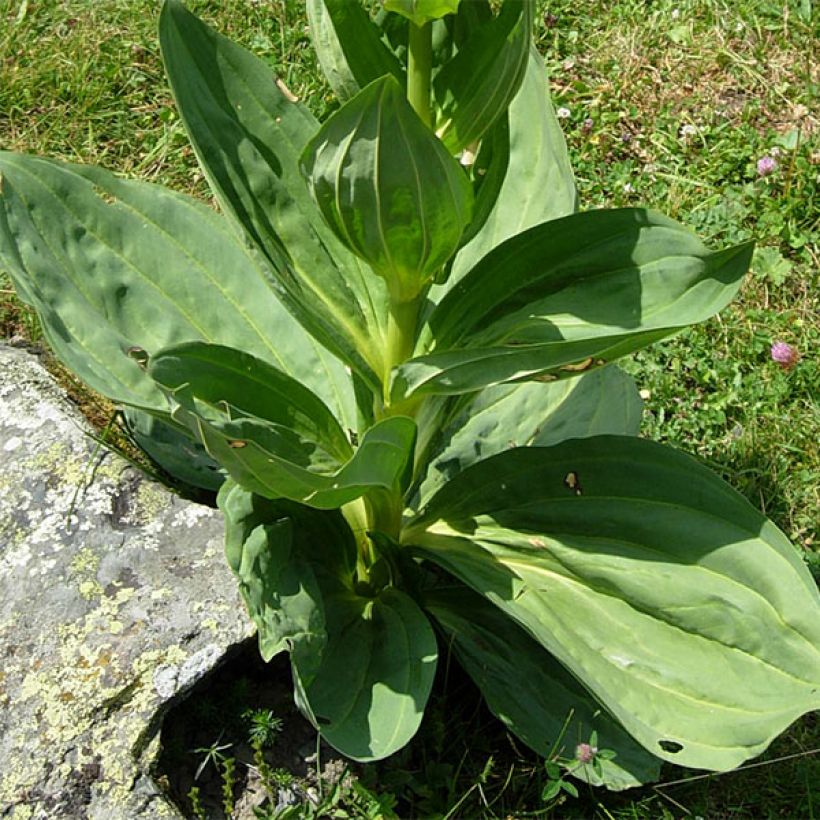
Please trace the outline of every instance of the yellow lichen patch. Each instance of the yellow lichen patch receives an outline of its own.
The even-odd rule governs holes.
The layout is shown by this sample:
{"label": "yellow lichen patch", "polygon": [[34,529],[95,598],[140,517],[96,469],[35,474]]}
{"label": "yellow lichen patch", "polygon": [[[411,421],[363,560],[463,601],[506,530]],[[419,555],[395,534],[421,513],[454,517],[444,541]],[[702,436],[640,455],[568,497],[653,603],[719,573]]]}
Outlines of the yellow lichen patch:
{"label": "yellow lichen patch", "polygon": [[131,513],[132,523],[136,525],[143,524],[157,519],[159,515],[168,505],[168,493],[162,486],[144,480],[139,486],[134,501],[134,507]]}
{"label": "yellow lichen patch", "polygon": [[[160,698],[153,686],[153,670],[164,664],[181,665],[189,654],[178,645],[144,652],[126,666],[115,644],[105,641],[106,636],[122,630],[122,624],[114,618],[135,593],[134,589],[122,588],[113,597],[101,597],[97,606],[78,622],[62,624],[57,628],[58,656],[49,667],[30,668],[21,685],[18,702],[30,701],[34,718],[17,730],[21,748],[37,745],[73,750],[77,758],[62,774],[98,757],[104,761],[105,781],[98,786],[105,791],[106,803],[111,806],[124,805],[129,801],[137,767],[135,756],[150,716],[157,708]],[[10,805],[41,775],[29,767],[13,763],[0,770],[0,804]],[[169,807],[158,804],[151,809],[156,817],[176,816]],[[142,755],[156,754],[156,744],[147,743]],[[118,713],[116,721],[110,721],[108,713],[115,707]]]}
{"label": "yellow lichen patch", "polygon": [[83,599],[89,601],[96,597],[100,597],[103,591],[101,585],[95,580],[87,580],[80,583],[79,588],[79,593]]}
{"label": "yellow lichen patch", "polygon": [[77,575],[95,575],[100,563],[100,558],[94,551],[86,546],[78,551],[72,560],[69,565],[71,572]]}

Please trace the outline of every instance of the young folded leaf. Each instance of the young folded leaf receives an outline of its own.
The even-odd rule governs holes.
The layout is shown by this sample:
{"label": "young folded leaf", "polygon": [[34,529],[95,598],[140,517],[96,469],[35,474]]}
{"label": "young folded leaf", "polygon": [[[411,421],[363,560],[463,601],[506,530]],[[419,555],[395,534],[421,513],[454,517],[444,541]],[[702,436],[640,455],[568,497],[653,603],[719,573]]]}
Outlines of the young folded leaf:
{"label": "young folded leaf", "polygon": [[457,12],[461,0],[384,0],[384,6],[387,11],[395,12],[405,17],[418,26]]}
{"label": "young folded leaf", "polygon": [[535,4],[534,0],[506,0],[498,16],[474,29],[453,58],[445,64],[435,78],[433,89],[437,112],[436,133],[451,153],[455,154],[479,140],[484,134],[506,111],[521,85],[527,69]]}
{"label": "young folded leaf", "polygon": [[328,119],[307,145],[301,157],[302,169],[320,211],[341,240],[385,279],[394,302],[406,302],[416,297],[424,286],[455,252],[472,217],[473,193],[466,174],[414,112],[395,78],[385,77],[370,84]]}
{"label": "young folded leaf", "polygon": [[312,42],[324,74],[338,98],[343,101],[348,100],[369,83],[387,74],[393,74],[399,81],[404,82],[404,69],[398,59],[381,39],[381,32],[358,0],[307,0],[306,9]]}

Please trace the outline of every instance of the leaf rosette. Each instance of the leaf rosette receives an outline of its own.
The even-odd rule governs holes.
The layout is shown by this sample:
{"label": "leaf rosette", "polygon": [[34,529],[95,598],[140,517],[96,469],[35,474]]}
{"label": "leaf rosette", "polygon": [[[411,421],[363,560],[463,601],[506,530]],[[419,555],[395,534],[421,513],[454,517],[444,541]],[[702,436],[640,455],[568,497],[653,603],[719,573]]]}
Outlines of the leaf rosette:
{"label": "leaf rosette", "polygon": [[[156,185],[120,179],[104,171],[0,151],[0,263],[35,310],[57,355],[91,386],[122,405],[134,440],[183,486],[216,490],[226,525],[226,555],[258,634],[263,658],[290,652],[297,705],[333,747],[358,760],[378,760],[407,744],[420,725],[436,672],[438,635],[479,687],[489,707],[519,740],[543,755],[566,738],[598,737],[612,755],[568,773],[617,790],[656,778],[661,759],[696,768],[727,770],[763,750],[791,721],[820,705],[820,595],[800,556],[777,529],[707,468],[667,447],[637,439],[641,404],[635,383],[611,362],[717,313],[736,295],[751,258],[751,244],[712,251],[679,223],[640,208],[580,212],[564,140],[547,95],[544,67],[531,43],[532,0],[390,0],[375,16],[355,0],[310,0],[306,7],[321,65],[344,105],[322,125],[283,88],[268,64],[205,26],[177,0],[166,0],[159,24],[163,58],[184,126],[224,214]],[[468,148],[474,164],[454,158]]]}

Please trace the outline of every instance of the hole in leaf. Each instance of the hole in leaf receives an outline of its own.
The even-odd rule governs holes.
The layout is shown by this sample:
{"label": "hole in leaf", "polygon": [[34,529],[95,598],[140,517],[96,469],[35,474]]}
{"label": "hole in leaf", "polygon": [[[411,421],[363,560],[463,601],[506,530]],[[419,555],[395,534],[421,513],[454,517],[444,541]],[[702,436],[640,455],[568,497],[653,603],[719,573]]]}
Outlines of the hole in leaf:
{"label": "hole in leaf", "polygon": [[132,346],[127,349],[127,355],[137,363],[143,370],[146,369],[149,357],[147,353],[143,348],[136,346]]}
{"label": "hole in leaf", "polygon": [[117,201],[115,196],[108,191],[99,186],[94,185],[94,191],[102,200],[108,204],[113,204]]}
{"label": "hole in leaf", "polygon": [[663,750],[671,754],[675,754],[679,752],[684,748],[683,745],[677,742],[669,740],[660,740],[659,745]]}

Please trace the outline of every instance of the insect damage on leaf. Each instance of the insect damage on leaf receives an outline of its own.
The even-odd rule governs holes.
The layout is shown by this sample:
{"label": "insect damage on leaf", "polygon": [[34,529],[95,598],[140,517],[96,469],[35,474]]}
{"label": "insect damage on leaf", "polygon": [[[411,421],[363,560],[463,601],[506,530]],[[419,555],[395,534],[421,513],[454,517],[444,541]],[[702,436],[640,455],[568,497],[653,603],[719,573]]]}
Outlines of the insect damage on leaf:
{"label": "insect damage on leaf", "polygon": [[562,371],[575,372],[581,372],[586,370],[593,366],[594,362],[593,357],[589,357],[578,363],[564,365],[560,368]]}
{"label": "insect damage on leaf", "polygon": [[99,186],[95,185],[93,189],[96,195],[101,199],[108,204],[115,204],[117,200],[115,196],[105,189]]}
{"label": "insect damage on leaf", "polygon": [[276,78],[276,84],[280,91],[290,102],[295,103],[299,102],[299,97],[295,95],[291,92],[280,78]]}
{"label": "insect damage on leaf", "polygon": [[582,495],[582,490],[577,472],[571,471],[565,476],[564,481],[565,486],[574,492],[578,496]]}
{"label": "insect damage on leaf", "polygon": [[149,358],[147,352],[142,348],[138,346],[132,346],[127,349],[127,355],[137,363],[140,368],[144,370],[147,368],[148,358]]}

